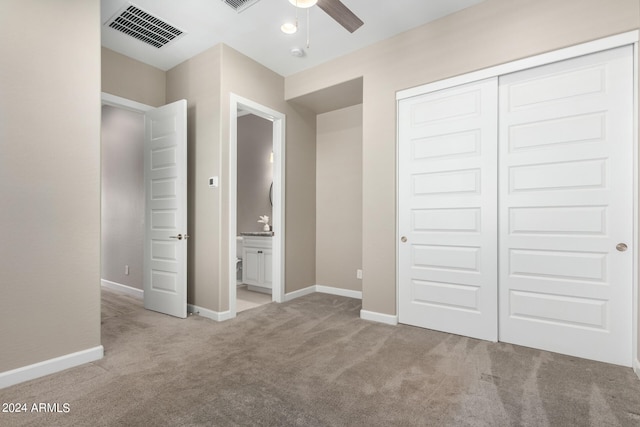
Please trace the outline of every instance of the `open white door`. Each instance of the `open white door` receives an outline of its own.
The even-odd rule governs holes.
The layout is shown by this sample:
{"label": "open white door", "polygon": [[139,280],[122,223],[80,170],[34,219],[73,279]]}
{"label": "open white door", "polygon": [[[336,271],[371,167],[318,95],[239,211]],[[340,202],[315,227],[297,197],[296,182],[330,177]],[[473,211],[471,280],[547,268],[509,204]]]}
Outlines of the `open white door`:
{"label": "open white door", "polygon": [[144,308],[186,319],[187,311],[186,291],[187,287],[187,161],[186,100],[181,100],[145,113],[144,177],[145,181],[145,199],[144,286]]}

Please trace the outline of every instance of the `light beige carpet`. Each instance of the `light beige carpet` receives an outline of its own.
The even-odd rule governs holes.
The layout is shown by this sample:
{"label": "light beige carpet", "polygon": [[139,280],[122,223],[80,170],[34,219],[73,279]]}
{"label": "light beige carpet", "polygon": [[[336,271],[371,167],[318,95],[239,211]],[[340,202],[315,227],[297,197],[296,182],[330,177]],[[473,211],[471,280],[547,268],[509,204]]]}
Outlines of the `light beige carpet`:
{"label": "light beige carpet", "polygon": [[640,381],[630,369],[499,343],[493,343],[401,325],[392,327],[359,319],[360,300],[315,293],[283,304],[268,304],[242,313],[234,320],[218,323],[196,316],[181,320],[144,310],[139,300],[104,289],[102,340],[106,350],[105,359],[0,391],[0,402],[24,402],[69,403],[69,413],[39,414],[0,414],[0,426],[443,426],[640,426]]}

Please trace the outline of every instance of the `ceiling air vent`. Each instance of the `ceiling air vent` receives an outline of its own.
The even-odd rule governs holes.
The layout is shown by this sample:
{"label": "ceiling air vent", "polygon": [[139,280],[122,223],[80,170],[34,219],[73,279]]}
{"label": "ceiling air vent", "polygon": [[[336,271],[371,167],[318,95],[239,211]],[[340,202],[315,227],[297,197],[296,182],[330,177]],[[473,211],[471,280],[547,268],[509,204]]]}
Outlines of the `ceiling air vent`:
{"label": "ceiling air vent", "polygon": [[124,7],[109,20],[104,24],[107,26],[137,39],[157,48],[160,48],[185,34],[184,32],[161,19],[156,17],[132,4],[130,4]]}
{"label": "ceiling air vent", "polygon": [[239,13],[245,10],[249,7],[261,0],[221,0]]}

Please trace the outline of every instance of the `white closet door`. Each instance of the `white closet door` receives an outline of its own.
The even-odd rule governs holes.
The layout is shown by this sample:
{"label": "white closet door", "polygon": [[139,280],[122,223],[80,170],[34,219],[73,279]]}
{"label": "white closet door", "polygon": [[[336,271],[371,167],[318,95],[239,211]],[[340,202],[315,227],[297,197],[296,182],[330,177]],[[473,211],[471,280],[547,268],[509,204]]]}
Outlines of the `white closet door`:
{"label": "white closet door", "polygon": [[403,100],[399,104],[398,191],[399,239],[398,247],[399,295],[399,322],[408,324],[493,341],[497,339],[497,78],[487,80]]}
{"label": "white closet door", "polygon": [[[500,212],[500,340],[521,345],[627,366],[631,366],[632,284],[632,195],[633,165],[632,154],[633,68],[631,47],[625,47],[508,75],[500,79]],[[627,244],[627,251],[615,250],[618,244]]]}

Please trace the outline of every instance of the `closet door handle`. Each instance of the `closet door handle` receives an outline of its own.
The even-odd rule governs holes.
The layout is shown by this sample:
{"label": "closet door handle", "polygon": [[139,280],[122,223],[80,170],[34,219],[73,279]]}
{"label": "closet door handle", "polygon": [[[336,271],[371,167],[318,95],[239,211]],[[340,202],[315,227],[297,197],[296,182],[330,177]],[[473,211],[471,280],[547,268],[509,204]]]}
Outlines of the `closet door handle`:
{"label": "closet door handle", "polygon": [[628,248],[628,246],[624,243],[620,243],[616,245],[616,249],[621,252],[623,252],[627,250]]}

